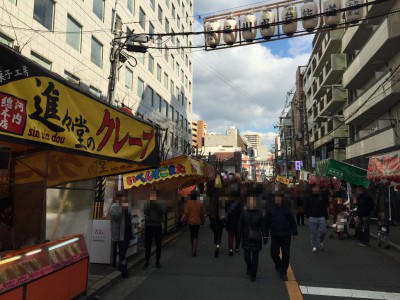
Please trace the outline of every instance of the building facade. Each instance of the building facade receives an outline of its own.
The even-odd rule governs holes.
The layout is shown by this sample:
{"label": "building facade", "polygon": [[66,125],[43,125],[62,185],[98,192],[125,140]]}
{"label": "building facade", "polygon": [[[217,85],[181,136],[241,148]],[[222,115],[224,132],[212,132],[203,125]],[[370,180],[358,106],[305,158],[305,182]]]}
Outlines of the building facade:
{"label": "building facade", "polygon": [[245,134],[245,136],[248,142],[250,147],[252,147],[256,149],[261,145],[261,135],[259,134]]}
{"label": "building facade", "polygon": [[192,124],[192,147],[195,149],[201,149],[204,145],[204,138],[207,133],[207,125],[205,121],[203,120],[199,120],[197,121],[193,121]]}
{"label": "building facade", "polygon": [[[157,34],[178,33],[193,30],[193,0],[178,1],[174,0],[126,1],[107,1],[103,0],[83,1],[64,1],[42,0],[22,1],[8,0],[3,2],[0,8],[0,18],[2,25],[0,32],[0,40],[25,56],[89,92],[102,101],[108,101],[111,89],[113,93],[112,105],[128,108],[134,115],[162,128],[165,136],[163,148],[169,157],[190,152],[191,140],[192,87],[193,78],[192,71],[192,59],[190,51],[186,47],[192,46],[192,37],[183,35],[157,36]],[[123,45],[129,44],[129,39],[140,35],[149,39],[144,45],[148,47],[146,53],[128,51]],[[109,84],[111,61],[115,61],[117,54],[118,60],[115,76],[115,88],[110,89]],[[120,46],[117,52],[111,50],[113,41]]]}
{"label": "building facade", "polygon": [[[306,170],[311,170],[315,167],[315,163],[323,159],[332,158],[352,164],[362,168],[367,169],[369,157],[375,155],[400,149],[399,128],[400,103],[399,99],[400,95],[399,77],[400,73],[400,44],[398,43],[400,35],[400,23],[397,11],[400,7],[400,3],[396,1],[384,1],[365,7],[366,20],[355,26],[331,30],[317,33],[313,41],[311,57],[303,73],[303,84],[302,88],[304,92],[306,113],[306,129],[304,140],[304,146],[309,149],[312,163],[306,165]],[[299,108],[291,106],[294,115]]]}

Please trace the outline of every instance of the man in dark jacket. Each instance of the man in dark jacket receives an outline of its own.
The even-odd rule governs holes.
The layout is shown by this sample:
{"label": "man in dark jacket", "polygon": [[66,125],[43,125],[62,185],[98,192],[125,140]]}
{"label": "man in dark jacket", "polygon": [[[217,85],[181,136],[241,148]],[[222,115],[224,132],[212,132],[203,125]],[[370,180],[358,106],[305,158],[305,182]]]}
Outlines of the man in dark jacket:
{"label": "man in dark jacket", "polygon": [[362,246],[369,246],[370,230],[370,216],[372,211],[374,207],[374,203],[372,198],[367,194],[364,187],[358,186],[356,189],[356,200],[357,210],[356,215],[357,213],[358,220],[356,228],[356,234],[360,242],[359,245]]}
{"label": "man in dark jacket", "polygon": [[[270,248],[272,260],[274,261],[276,271],[280,273],[280,278],[285,281],[287,281],[287,270],[289,266],[291,237],[297,238],[298,233],[295,219],[289,205],[282,204],[283,198],[283,191],[279,191],[273,195],[274,203],[271,203],[268,208],[265,217],[265,230],[267,238],[271,235],[271,248]],[[278,255],[282,251],[282,258]]]}
{"label": "man in dark jacket", "polygon": [[311,184],[311,195],[305,198],[305,214],[309,221],[310,234],[311,238],[312,253],[318,253],[318,245],[320,250],[322,250],[324,246],[324,241],[326,233],[326,227],[329,223],[328,213],[329,201],[329,195],[328,191],[321,191],[320,187],[316,184]]}

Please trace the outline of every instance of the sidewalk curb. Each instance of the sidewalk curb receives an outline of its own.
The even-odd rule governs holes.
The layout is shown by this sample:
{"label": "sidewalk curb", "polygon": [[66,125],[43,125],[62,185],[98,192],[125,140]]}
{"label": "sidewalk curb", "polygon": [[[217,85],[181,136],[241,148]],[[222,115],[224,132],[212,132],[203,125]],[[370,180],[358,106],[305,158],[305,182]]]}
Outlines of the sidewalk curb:
{"label": "sidewalk curb", "polygon": [[[95,289],[91,290],[88,289],[86,295],[82,295],[75,300],[83,300],[102,299],[99,295],[105,291],[109,288],[119,280],[123,278],[121,274],[117,269],[103,279],[104,283],[99,282],[99,287]],[[143,263],[145,259],[141,250],[138,255],[134,255],[129,259],[128,257],[128,269],[130,270],[139,266]],[[168,244],[180,236],[184,231],[185,227],[180,229],[176,232],[166,237],[167,238],[161,242],[163,246]],[[151,255],[155,254],[155,247],[152,247]]]}

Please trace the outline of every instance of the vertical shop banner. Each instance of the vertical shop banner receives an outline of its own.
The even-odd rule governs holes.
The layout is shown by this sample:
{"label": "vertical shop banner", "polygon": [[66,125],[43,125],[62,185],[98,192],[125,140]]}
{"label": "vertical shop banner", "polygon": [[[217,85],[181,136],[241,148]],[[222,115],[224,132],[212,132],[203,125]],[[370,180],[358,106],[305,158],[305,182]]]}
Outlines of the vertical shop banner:
{"label": "vertical shop banner", "polygon": [[149,124],[134,118],[107,104],[96,99],[89,94],[17,53],[12,49],[0,44],[0,139],[15,141],[42,146],[46,149],[51,149],[114,160],[132,162],[145,165],[156,165],[157,160],[156,135],[156,130]]}

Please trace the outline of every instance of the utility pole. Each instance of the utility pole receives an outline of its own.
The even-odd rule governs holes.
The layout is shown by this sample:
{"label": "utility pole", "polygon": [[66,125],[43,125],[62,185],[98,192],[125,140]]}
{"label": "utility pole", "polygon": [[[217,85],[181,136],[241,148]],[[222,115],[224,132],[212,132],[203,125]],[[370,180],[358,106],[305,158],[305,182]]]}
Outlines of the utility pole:
{"label": "utility pole", "polygon": [[109,80],[108,93],[108,97],[107,101],[110,105],[114,103],[115,92],[114,94],[118,67],[119,63],[119,58],[121,50],[122,42],[121,43],[122,29],[122,23],[120,19],[116,18],[115,22],[114,31],[114,38],[112,42],[112,46],[111,53],[110,57],[111,65]]}

